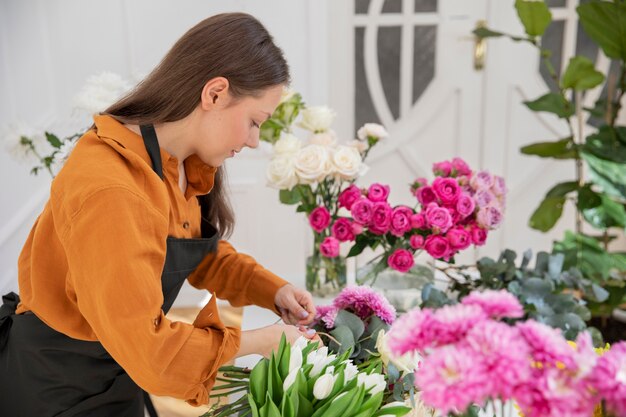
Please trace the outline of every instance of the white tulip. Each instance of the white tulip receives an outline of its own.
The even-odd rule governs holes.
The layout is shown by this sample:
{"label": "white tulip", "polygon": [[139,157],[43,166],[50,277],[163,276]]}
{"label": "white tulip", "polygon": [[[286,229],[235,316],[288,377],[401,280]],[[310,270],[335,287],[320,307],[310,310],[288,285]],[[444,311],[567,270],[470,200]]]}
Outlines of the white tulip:
{"label": "white tulip", "polygon": [[308,354],[306,363],[314,365],[309,374],[312,378],[313,377],[317,376],[322,370],[336,358],[336,355],[328,355],[328,349],[325,345],[321,348],[313,351]]}
{"label": "white tulip", "polygon": [[314,385],[313,390],[313,394],[316,399],[322,400],[328,397],[332,391],[335,382],[337,377],[331,374],[324,374],[318,378]]}
{"label": "white tulip", "polygon": [[295,345],[291,347],[290,352],[289,368],[289,372],[294,371],[292,370],[297,369],[301,368],[303,360],[302,349],[298,346]]}
{"label": "white tulip", "polygon": [[283,383],[283,391],[285,392],[295,383],[298,373],[299,371],[300,373],[300,368],[296,368],[292,370],[291,370],[287,377],[286,378]]}
{"label": "white tulip", "polygon": [[303,128],[312,132],[317,133],[327,131],[330,127],[336,114],[333,110],[326,106],[315,106],[313,107],[308,107],[302,111],[302,120],[298,125]]}
{"label": "white tulip", "polygon": [[359,373],[357,377],[358,385],[364,385],[366,390],[370,395],[374,395],[384,390],[386,386],[386,382],[383,375],[375,373],[368,375],[363,373]]}
{"label": "white tulip", "polygon": [[280,138],[273,146],[274,154],[276,156],[290,156],[296,154],[302,147],[302,142],[299,138],[294,135],[289,133],[284,133]]}
{"label": "white tulip", "polygon": [[266,173],[267,182],[270,187],[289,190],[298,184],[298,180],[293,159],[289,157],[280,156],[271,160],[268,166]]}
{"label": "white tulip", "polygon": [[309,184],[317,181],[321,181],[332,172],[332,167],[329,153],[327,147],[319,145],[308,145],[303,148],[295,155],[294,166],[301,183]]}
{"label": "white tulip", "polygon": [[344,379],[346,383],[354,378],[359,372],[357,367],[351,362],[350,361],[346,361],[346,367],[344,370]]}
{"label": "white tulip", "polygon": [[295,346],[299,347],[301,351],[309,344],[308,339],[302,336],[300,336],[294,343],[292,346],[295,347]]}
{"label": "white tulip", "polygon": [[393,354],[389,348],[387,341],[388,337],[382,329],[377,336],[376,348],[381,356],[382,361],[386,366],[390,362],[399,370],[407,374],[412,372],[417,368],[422,360],[422,357],[417,353],[410,352],[400,356],[393,355]]}
{"label": "white tulip", "polygon": [[365,123],[357,132],[357,137],[365,142],[369,137],[373,137],[379,139],[383,139],[388,137],[388,133],[382,125],[374,123]]}
{"label": "white tulip", "polygon": [[334,147],[337,143],[337,138],[335,132],[331,130],[325,132],[312,134],[309,139],[309,144],[315,144],[330,147]]}
{"label": "white tulip", "polygon": [[90,76],[81,90],[74,99],[75,107],[86,111],[90,114],[100,113],[114,103],[132,88],[132,85],[125,80],[119,75],[115,73],[105,71],[95,75]]}
{"label": "white tulip", "polygon": [[338,177],[345,180],[349,180],[357,178],[361,170],[362,161],[361,154],[353,147],[340,145],[331,153],[331,160],[335,171]]}

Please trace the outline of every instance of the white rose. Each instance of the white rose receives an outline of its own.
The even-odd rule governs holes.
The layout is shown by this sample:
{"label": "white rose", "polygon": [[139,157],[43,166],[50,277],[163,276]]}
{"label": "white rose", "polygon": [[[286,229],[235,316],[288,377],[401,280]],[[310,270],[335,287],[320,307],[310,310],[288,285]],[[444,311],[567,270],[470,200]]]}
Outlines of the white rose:
{"label": "white rose", "polygon": [[90,114],[98,113],[104,110],[114,103],[132,88],[132,85],[125,80],[118,74],[110,72],[103,72],[98,74],[90,76],[81,90],[74,99],[75,107],[86,111]]}
{"label": "white rose", "polygon": [[328,150],[325,146],[317,145],[308,145],[301,149],[295,156],[294,163],[296,172],[301,182],[310,184],[314,182],[323,180],[328,175],[332,172],[332,167]]}
{"label": "white rose", "polygon": [[289,133],[284,133],[280,138],[273,146],[274,154],[277,155],[292,155],[296,153],[301,149],[302,145],[302,141],[294,135]]}
{"label": "white rose", "polygon": [[296,174],[293,158],[280,156],[271,160],[268,166],[266,174],[268,185],[274,188],[289,190],[298,184],[298,178]]}
{"label": "white rose", "polygon": [[318,378],[318,379],[315,383],[313,389],[313,394],[316,399],[322,400],[328,397],[332,391],[336,378],[336,376],[329,374],[325,374]]}
{"label": "white rose", "polygon": [[357,137],[365,142],[369,137],[373,137],[379,139],[383,139],[388,137],[388,133],[382,125],[374,123],[365,123],[357,132]]}
{"label": "white rose", "polygon": [[315,133],[323,132],[329,129],[336,115],[334,111],[328,107],[323,106],[306,107],[301,113],[302,115],[302,120],[298,125],[305,129]]}
{"label": "white rose", "polygon": [[387,340],[387,336],[383,330],[381,330],[378,335],[376,344],[376,348],[381,356],[382,361],[386,365],[390,362],[399,370],[407,374],[412,372],[419,367],[419,365],[422,359],[418,353],[412,353],[410,352],[398,357],[398,356],[393,355],[388,346]]}
{"label": "white rose", "polygon": [[355,139],[351,141],[346,145],[355,148],[359,153],[363,154],[369,147],[368,143],[367,142],[356,139]]}
{"label": "white rose", "polygon": [[332,153],[331,159],[335,171],[339,177],[345,180],[350,180],[358,177],[362,163],[361,154],[353,147],[339,145]]}
{"label": "white rose", "polygon": [[320,133],[316,133],[312,134],[309,140],[309,144],[314,144],[331,147],[335,146],[337,143],[337,138],[335,132],[329,129],[328,131]]}

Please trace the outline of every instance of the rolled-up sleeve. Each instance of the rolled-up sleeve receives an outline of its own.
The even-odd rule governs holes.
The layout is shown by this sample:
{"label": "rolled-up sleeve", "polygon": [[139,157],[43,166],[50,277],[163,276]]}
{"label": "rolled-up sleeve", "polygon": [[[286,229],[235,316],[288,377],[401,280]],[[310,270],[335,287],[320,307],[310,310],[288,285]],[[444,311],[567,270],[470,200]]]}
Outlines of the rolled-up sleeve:
{"label": "rolled-up sleeve", "polygon": [[216,252],[207,255],[194,272],[188,278],[191,285],[197,288],[206,289],[217,294],[219,298],[226,299],[234,306],[257,305],[271,310],[278,313],[274,301],[276,293],[280,288],[289,283],[262,266],[251,256],[236,251],[232,245],[226,241],[220,240]]}
{"label": "rolled-up sleeve", "polygon": [[165,257],[168,220],[142,196],[121,186],[99,190],[88,197],[63,230],[62,239],[67,255],[69,275],[69,284],[73,286],[79,309],[104,347],[138,385],[150,393],[183,399],[194,405],[206,404],[219,367],[233,358],[239,348],[240,330],[222,325],[214,299],[202,310],[193,325],[167,320],[162,311],[163,297],[161,287],[161,274]]}

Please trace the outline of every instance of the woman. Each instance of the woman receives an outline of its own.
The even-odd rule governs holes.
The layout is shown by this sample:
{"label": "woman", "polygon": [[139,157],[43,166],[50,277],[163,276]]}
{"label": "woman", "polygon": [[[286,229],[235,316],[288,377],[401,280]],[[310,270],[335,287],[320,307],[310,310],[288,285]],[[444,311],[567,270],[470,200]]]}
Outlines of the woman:
{"label": "woman", "polygon": [[[230,234],[234,220],[224,189],[223,161],[246,147],[258,146],[259,126],[272,114],[289,79],[287,63],[265,28],[250,15],[236,13],[213,16],[190,29],[173,47],[160,64],[135,90],[95,118],[95,124],[80,140],[63,168],[53,182],[50,198],[29,235],[18,262],[21,303],[15,294],[6,296],[0,315],[0,416],[144,416],[144,391],[184,399],[195,405],[206,404],[219,366],[235,357],[253,353],[266,355],[277,346],[283,332],[291,342],[301,336],[318,338],[303,326],[311,323],[315,310],[310,294],[291,285],[258,265],[251,257],[236,252],[223,238]],[[197,288],[206,289],[237,306],[255,304],[277,311],[288,325],[277,325],[245,332],[221,324],[213,296],[192,325],[171,321],[165,317],[185,279]]]}

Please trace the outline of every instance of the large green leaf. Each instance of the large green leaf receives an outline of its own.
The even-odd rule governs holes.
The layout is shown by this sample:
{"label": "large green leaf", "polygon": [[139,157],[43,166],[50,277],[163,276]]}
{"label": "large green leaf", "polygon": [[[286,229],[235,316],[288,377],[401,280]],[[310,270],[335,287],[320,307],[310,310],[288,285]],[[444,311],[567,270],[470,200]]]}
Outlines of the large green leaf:
{"label": "large green leaf", "polygon": [[605,194],[600,194],[595,192],[588,187],[584,187],[579,191],[578,204],[578,208],[582,213],[585,219],[593,226],[600,229],[604,229],[617,226],[622,227],[626,226],[626,211],[623,205],[613,200]]}
{"label": "large green leaf", "polygon": [[597,43],[608,57],[616,59],[626,60],[626,4],[622,1],[594,1],[578,6],[577,11],[583,28],[590,38]]}
{"label": "large green leaf", "polygon": [[363,321],[357,316],[345,310],[340,310],[337,314],[334,322],[336,327],[343,326],[347,326],[353,334],[355,341],[359,339],[364,332],[365,328]]}
{"label": "large green leaf", "polygon": [[587,163],[589,168],[589,174],[592,181],[598,185],[608,194],[626,201],[626,164],[621,164],[599,158],[587,152],[581,152],[582,157]]}
{"label": "large green leaf", "polygon": [[526,33],[530,36],[542,36],[552,19],[550,11],[546,4],[542,1],[534,1],[516,0],[515,5],[518,15],[525,29]]}
{"label": "large green leaf", "polygon": [[345,352],[350,349],[354,348],[355,344],[355,339],[353,334],[349,327],[344,325],[340,325],[342,326],[337,326],[329,333],[334,337],[335,341],[331,339],[329,343],[329,347],[331,351],[336,352],[340,354]]}
{"label": "large green leaf", "polygon": [[290,190],[282,189],[279,193],[279,198],[281,203],[289,205],[297,204],[301,201],[302,197],[297,187],[295,187]]}
{"label": "large green leaf", "polygon": [[562,215],[563,208],[565,201],[565,197],[546,197],[532,215],[529,221],[529,226],[534,229],[546,232],[553,228],[556,223]]}
{"label": "large green leaf", "polygon": [[266,360],[261,360],[253,369],[250,376],[250,391],[253,398],[258,407],[263,406],[265,401],[267,389],[268,369],[269,362]]}
{"label": "large green leaf", "polygon": [[561,95],[557,93],[548,93],[532,101],[525,101],[524,104],[530,109],[534,111],[540,111],[553,113],[562,118],[566,118],[572,116],[575,112],[572,104]]}
{"label": "large green leaf", "polygon": [[566,182],[560,183],[554,186],[550,189],[546,195],[548,197],[565,197],[569,193],[578,189],[579,185],[577,181]]}
{"label": "large green leaf", "polygon": [[578,91],[590,89],[595,87],[604,81],[604,76],[600,71],[595,70],[593,62],[587,58],[582,56],[573,56],[570,60],[568,65],[561,79],[561,86],[564,88],[572,88]]}
{"label": "large green leaf", "polygon": [[567,231],[563,240],[554,243],[554,253],[563,253],[565,257],[564,269],[568,269],[574,267],[579,269],[585,277],[591,278],[601,282],[608,278],[612,263],[610,255],[603,249],[595,239],[584,235]]}
{"label": "large green leaf", "polygon": [[613,128],[609,126],[602,126],[598,132],[588,136],[583,149],[599,158],[623,164],[626,164],[626,131],[623,127]]}
{"label": "large green leaf", "polygon": [[574,143],[571,137],[569,137],[556,141],[536,143],[524,146],[520,150],[522,154],[533,155],[541,157],[547,157],[559,159],[568,159],[577,158],[578,154]]}

